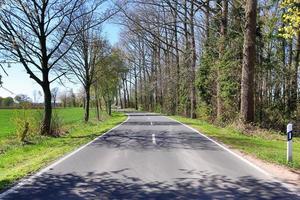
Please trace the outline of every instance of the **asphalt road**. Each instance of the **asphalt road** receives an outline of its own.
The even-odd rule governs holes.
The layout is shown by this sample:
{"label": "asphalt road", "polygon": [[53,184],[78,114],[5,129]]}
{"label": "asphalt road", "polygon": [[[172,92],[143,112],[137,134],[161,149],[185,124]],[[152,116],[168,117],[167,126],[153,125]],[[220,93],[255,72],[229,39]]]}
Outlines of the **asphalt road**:
{"label": "asphalt road", "polygon": [[129,119],[119,127],[101,137],[74,154],[43,173],[5,195],[2,199],[21,200],[26,199],[30,200],[45,199],[61,200],[78,199],[208,199],[300,199],[297,195],[256,168],[250,165],[199,134],[177,122],[171,120],[166,117],[143,113],[129,113]]}

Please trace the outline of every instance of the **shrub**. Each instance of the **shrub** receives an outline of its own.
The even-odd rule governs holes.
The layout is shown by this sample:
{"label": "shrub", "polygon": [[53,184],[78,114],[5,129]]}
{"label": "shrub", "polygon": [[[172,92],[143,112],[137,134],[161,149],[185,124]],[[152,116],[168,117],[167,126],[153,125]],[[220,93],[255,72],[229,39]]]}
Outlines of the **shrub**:
{"label": "shrub", "polygon": [[63,123],[61,117],[59,117],[59,115],[54,111],[52,115],[51,128],[52,135],[57,136],[61,135],[62,133],[63,135],[62,124]]}
{"label": "shrub", "polygon": [[15,124],[16,130],[17,135],[19,140],[24,143],[25,142],[29,139],[29,137],[37,135],[39,132],[39,128],[41,120],[41,117],[38,115],[36,110],[32,109],[30,104],[26,104],[22,106],[22,109],[16,110],[16,111],[12,119],[14,124]]}

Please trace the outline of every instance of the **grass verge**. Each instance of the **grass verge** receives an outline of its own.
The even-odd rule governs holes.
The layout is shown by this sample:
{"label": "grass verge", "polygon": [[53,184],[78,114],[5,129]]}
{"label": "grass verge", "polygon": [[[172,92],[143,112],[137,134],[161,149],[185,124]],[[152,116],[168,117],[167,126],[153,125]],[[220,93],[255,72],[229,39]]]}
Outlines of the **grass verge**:
{"label": "grass verge", "polygon": [[72,120],[69,119],[64,123],[63,128],[69,133],[57,138],[42,136],[38,136],[33,140],[31,144],[23,145],[19,142],[17,142],[16,136],[13,134],[10,136],[0,140],[1,144],[10,145],[10,147],[4,151],[0,152],[0,190],[6,188],[16,181],[38,170],[67,153],[71,152],[77,148],[109,130],[126,119],[126,116],[122,113],[113,112],[112,116],[102,115],[103,117],[102,121],[91,120],[91,122],[87,123],[82,122],[82,120],[77,120],[75,116],[82,116],[77,112],[81,112],[82,109],[77,111],[75,110],[62,110],[61,117],[73,116]]}
{"label": "grass verge", "polygon": [[293,162],[289,163],[286,163],[286,137],[277,133],[274,133],[270,131],[263,131],[257,134],[253,135],[245,134],[233,127],[218,127],[207,122],[199,119],[191,119],[179,116],[172,116],[170,117],[190,126],[196,129],[202,133],[220,142],[225,144],[231,148],[236,149],[260,159],[273,163],[287,166],[291,168],[299,170],[300,168],[300,142],[299,138],[293,138]]}

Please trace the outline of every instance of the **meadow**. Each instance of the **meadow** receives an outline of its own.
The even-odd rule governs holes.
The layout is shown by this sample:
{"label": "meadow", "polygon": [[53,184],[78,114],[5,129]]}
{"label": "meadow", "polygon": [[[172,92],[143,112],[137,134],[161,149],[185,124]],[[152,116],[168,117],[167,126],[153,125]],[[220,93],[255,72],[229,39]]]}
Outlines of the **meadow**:
{"label": "meadow", "polygon": [[36,134],[29,137],[29,142],[25,144],[19,141],[16,131],[16,126],[15,119],[17,115],[28,114],[34,117],[41,115],[41,110],[31,109],[33,110],[28,110],[0,109],[0,190],[5,188],[11,185],[18,180],[37,171],[62,156],[74,150],[112,128],[126,119],[126,117],[123,113],[113,112],[112,116],[108,116],[105,112],[101,112],[101,120],[97,121],[95,118],[95,114],[94,110],[91,110],[91,118],[90,122],[86,123],[83,122],[83,108],[68,108],[64,109],[55,109],[54,113],[61,119],[62,129],[66,132],[59,137],[54,137],[42,136],[36,133]]}

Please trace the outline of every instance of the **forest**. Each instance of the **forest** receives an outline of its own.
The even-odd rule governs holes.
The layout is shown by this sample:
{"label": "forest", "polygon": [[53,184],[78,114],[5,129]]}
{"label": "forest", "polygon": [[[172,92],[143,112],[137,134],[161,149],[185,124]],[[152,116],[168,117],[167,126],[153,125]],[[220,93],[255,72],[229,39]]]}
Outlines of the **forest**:
{"label": "forest", "polygon": [[201,1],[193,0],[156,0],[154,1],[133,1],[126,7],[121,7],[120,23],[124,26],[121,43],[126,56],[128,70],[122,78],[123,82],[121,86],[123,90],[125,106],[133,106],[137,109],[166,113],[172,115],[176,114],[194,118],[201,118],[221,125],[239,121],[256,125],[262,127],[283,130],[289,121],[296,121],[299,116],[298,108],[299,80],[298,76],[300,45],[300,33],[299,28],[300,14],[299,1],[244,0],[205,0]]}

